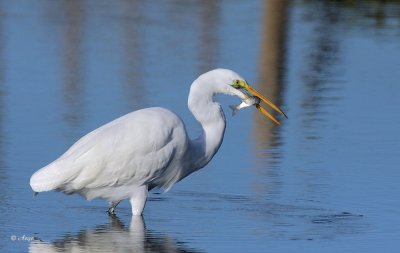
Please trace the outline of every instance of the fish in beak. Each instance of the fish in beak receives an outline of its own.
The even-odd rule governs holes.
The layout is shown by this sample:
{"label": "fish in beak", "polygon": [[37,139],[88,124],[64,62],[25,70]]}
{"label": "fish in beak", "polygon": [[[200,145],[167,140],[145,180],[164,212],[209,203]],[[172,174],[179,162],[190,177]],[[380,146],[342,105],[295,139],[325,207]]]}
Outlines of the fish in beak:
{"label": "fish in beak", "polygon": [[[259,92],[245,81],[243,80],[234,80],[232,86],[233,87],[237,89],[241,89],[245,90],[252,95],[260,98],[263,102],[282,115],[286,118],[288,118],[286,114],[277,106]],[[268,118],[272,120],[276,124],[280,125],[280,123],[275,117],[259,104],[255,104],[255,107],[263,114]]]}

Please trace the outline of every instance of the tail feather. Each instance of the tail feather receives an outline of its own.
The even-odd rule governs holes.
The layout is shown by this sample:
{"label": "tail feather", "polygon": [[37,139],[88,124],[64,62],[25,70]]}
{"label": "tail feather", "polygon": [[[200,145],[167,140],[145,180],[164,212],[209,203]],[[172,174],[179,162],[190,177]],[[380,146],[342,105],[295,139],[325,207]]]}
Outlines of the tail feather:
{"label": "tail feather", "polygon": [[74,171],[62,169],[58,165],[57,167],[57,162],[54,162],[42,168],[33,174],[30,179],[30,185],[35,193],[54,190],[60,187],[70,181],[75,175]]}

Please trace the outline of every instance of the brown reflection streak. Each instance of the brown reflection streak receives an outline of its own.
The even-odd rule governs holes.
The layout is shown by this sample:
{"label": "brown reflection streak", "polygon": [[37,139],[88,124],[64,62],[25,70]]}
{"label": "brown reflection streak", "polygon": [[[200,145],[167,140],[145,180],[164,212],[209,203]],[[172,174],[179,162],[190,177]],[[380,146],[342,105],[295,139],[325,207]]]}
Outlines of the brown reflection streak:
{"label": "brown reflection streak", "polygon": [[[286,19],[288,6],[288,2],[285,0],[266,0],[264,3],[265,9],[263,23],[261,50],[259,68],[258,87],[261,93],[266,95],[271,101],[280,106],[279,99],[283,87],[282,73],[284,62],[286,31]],[[276,146],[276,140],[274,139],[273,130],[276,125],[258,113],[256,115],[255,136],[258,146],[265,147],[265,145],[272,146]]]}
{"label": "brown reflection streak", "polygon": [[[84,20],[83,1],[62,1],[62,8],[64,11],[65,31],[63,39],[63,56],[64,78],[63,77],[64,85],[64,99],[67,111],[63,115],[64,119],[72,129],[73,128],[79,127],[83,119],[82,108],[84,103],[83,98],[83,92],[82,81],[83,77],[82,54],[83,56],[82,47],[82,41],[84,34]],[[72,136],[66,136],[69,137],[74,137]],[[66,134],[71,135],[71,133]]]}
{"label": "brown reflection streak", "polygon": [[200,35],[199,58],[200,65],[199,73],[203,73],[212,69],[216,68],[218,52],[218,27],[217,25],[219,21],[219,1],[208,0],[206,1],[201,1],[201,10],[200,19],[201,17],[200,26],[201,24],[200,30],[199,37]]}
{"label": "brown reflection streak", "polygon": [[139,108],[146,107],[144,100],[145,96],[145,82],[143,77],[146,75],[145,62],[144,64],[145,58],[143,55],[145,45],[144,36],[145,28],[140,25],[143,24],[143,16],[145,13],[143,10],[142,1],[134,1],[126,0],[120,3],[122,14],[121,24],[122,34],[120,42],[122,50],[122,54],[123,62],[122,60],[123,75],[123,90],[128,102],[128,110],[135,110]]}
{"label": "brown reflection streak", "polygon": [[[285,0],[265,0],[264,5],[265,10],[262,22],[262,35],[261,50],[259,68],[258,88],[262,94],[264,94],[274,103],[280,106],[279,102],[283,87],[282,72],[284,67],[286,32],[286,22],[289,3]],[[276,126],[273,122],[268,120],[261,114],[255,113],[255,122],[254,140],[256,144],[256,149],[258,153],[263,152],[262,155],[266,155],[270,156],[268,160],[269,165],[262,164],[257,172],[257,175],[266,173],[271,180],[276,177],[276,173],[274,164],[277,160],[278,153],[274,152],[269,152],[270,149],[279,145],[279,135],[273,131],[279,131],[280,128]],[[260,184],[253,184],[256,192],[265,191],[272,193],[278,189],[277,183],[271,182],[267,184],[264,183]],[[264,169],[268,166],[268,170]]]}

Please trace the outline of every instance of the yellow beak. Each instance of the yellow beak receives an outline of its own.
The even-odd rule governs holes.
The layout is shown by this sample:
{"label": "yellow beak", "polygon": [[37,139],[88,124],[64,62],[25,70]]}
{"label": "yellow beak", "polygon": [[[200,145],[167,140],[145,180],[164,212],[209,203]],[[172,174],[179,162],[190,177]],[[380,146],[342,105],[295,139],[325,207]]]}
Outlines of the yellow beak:
{"label": "yellow beak", "polygon": [[[261,94],[254,88],[247,83],[246,82],[242,82],[240,87],[246,90],[253,95],[259,97],[259,98],[273,109],[281,114],[285,117],[288,118],[286,114],[277,106],[264,96]],[[276,118],[260,105],[258,104],[256,105],[255,105],[257,109],[267,117],[277,124],[280,125],[280,123]]]}

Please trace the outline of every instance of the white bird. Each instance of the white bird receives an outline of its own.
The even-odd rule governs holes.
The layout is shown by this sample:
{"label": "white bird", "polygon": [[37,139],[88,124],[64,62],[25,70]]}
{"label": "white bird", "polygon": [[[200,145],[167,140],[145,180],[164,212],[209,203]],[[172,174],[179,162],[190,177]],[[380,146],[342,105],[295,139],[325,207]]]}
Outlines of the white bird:
{"label": "white bird", "polygon": [[[34,173],[29,181],[34,193],[54,190],[63,192],[68,194],[77,193],[88,199],[101,198],[108,200],[110,205],[108,211],[112,215],[116,207],[121,200],[130,199],[132,210],[132,215],[141,215],[145,206],[148,191],[156,187],[162,187],[167,191],[176,183],[192,173],[207,165],[218,150],[222,142],[226,124],[224,114],[219,103],[213,101],[213,97],[216,93],[220,93],[237,96],[243,100],[249,96],[246,91],[258,97],[267,104],[286,117],[282,111],[248,84],[241,76],[231,70],[223,69],[215,69],[199,76],[191,85],[188,100],[188,106],[193,115],[202,127],[202,134],[194,140],[189,138],[182,120],[174,113],[166,109],[157,107],[138,110],[127,114],[96,129],[80,139],[56,160]],[[275,122],[280,123],[261,106],[256,106],[260,111]]]}

